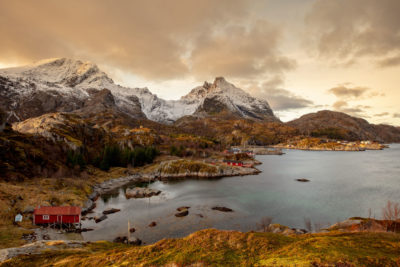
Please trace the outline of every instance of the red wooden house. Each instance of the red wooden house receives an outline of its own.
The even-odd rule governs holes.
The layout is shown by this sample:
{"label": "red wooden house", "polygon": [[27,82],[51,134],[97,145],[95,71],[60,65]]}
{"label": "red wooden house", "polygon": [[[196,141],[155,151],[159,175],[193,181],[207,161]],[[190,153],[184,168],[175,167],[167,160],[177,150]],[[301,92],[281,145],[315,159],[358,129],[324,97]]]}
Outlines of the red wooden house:
{"label": "red wooden house", "polygon": [[49,206],[41,207],[40,206],[34,210],[33,224],[73,224],[80,223],[81,208],[72,206],[63,206],[47,207]]}

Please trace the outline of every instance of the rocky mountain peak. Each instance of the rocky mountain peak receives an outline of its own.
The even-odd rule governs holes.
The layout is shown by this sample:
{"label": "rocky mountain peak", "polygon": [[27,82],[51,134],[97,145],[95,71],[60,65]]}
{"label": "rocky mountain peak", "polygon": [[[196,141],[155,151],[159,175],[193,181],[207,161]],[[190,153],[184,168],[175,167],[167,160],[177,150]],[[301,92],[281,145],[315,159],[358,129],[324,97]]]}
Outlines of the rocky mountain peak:
{"label": "rocky mountain peak", "polygon": [[0,73],[10,77],[23,77],[28,80],[59,84],[71,87],[79,86],[80,84],[84,84],[84,86],[88,86],[90,84],[104,85],[108,83],[113,83],[113,81],[103,72],[97,67],[97,65],[88,61],[82,62],[84,61],[65,58],[54,58],[39,61],[33,64],[21,67],[2,69]]}
{"label": "rocky mountain peak", "polygon": [[220,76],[221,77],[216,77],[213,84],[215,86],[223,86],[227,84],[229,84],[224,77]]}

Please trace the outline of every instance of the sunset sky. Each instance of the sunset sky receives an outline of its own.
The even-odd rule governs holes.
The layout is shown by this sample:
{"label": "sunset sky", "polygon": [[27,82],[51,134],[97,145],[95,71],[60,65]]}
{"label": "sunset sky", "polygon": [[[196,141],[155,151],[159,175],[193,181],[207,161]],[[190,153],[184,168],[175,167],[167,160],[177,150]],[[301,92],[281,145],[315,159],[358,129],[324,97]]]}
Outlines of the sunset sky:
{"label": "sunset sky", "polygon": [[400,125],[400,0],[394,0],[221,0],[178,0],[114,1],[108,0],[62,1],[39,0],[31,1],[16,1],[0,0],[0,68],[28,64],[45,58],[66,57],[91,61],[95,63],[119,84],[132,87],[148,87],[152,92],[165,99],[177,99],[205,81],[213,81],[216,76],[223,76],[229,81],[254,95],[267,100],[280,118],[286,121],[307,113],[323,109],[342,111],[355,116],[362,117],[371,122]]}

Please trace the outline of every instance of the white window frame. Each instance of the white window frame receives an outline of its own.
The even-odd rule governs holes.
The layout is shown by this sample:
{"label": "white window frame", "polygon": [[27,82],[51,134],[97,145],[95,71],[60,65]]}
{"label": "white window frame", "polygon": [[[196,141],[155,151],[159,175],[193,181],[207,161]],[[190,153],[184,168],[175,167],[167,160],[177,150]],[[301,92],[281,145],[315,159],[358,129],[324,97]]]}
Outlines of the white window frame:
{"label": "white window frame", "polygon": [[50,218],[50,216],[48,215],[43,215],[42,218],[44,220],[49,220]]}

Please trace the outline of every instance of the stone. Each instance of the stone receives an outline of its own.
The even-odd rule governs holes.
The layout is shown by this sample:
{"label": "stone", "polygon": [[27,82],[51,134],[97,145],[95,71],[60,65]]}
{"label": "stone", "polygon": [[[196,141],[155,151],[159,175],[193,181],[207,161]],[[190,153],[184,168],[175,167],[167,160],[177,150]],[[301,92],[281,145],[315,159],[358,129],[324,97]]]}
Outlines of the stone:
{"label": "stone", "polygon": [[183,209],[185,210],[182,210],[175,214],[176,217],[183,217],[188,215],[189,213],[188,209]]}
{"label": "stone", "polygon": [[138,246],[142,244],[142,240],[139,239],[135,237],[134,237],[130,239],[129,242],[130,245],[134,245]]}
{"label": "stone", "polygon": [[95,217],[94,219],[96,223],[98,223],[108,218],[106,215],[102,215],[101,217]]}
{"label": "stone", "polygon": [[147,226],[152,227],[154,227],[158,224],[154,221],[152,222]]}
{"label": "stone", "polygon": [[213,206],[212,210],[215,210],[223,212],[233,212],[233,210],[229,208],[225,207],[221,207],[218,206],[214,207]]}
{"label": "stone", "polygon": [[107,214],[106,215],[115,213],[121,211],[120,209],[110,208],[112,209],[110,209],[103,211],[103,214]]}
{"label": "stone", "polygon": [[177,207],[177,211],[182,211],[190,209],[191,208],[187,206],[183,206],[178,208]]}
{"label": "stone", "polygon": [[135,232],[137,230],[134,228],[130,228],[129,231],[131,233]]}
{"label": "stone", "polygon": [[301,182],[307,182],[311,181],[305,178],[298,178],[300,179],[296,179],[296,181]]}

